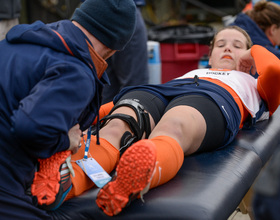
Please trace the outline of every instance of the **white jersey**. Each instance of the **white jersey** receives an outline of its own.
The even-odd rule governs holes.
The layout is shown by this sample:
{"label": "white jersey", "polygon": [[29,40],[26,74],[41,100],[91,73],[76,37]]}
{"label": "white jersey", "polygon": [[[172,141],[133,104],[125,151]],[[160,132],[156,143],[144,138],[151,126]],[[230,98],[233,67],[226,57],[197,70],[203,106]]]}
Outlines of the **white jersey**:
{"label": "white jersey", "polygon": [[200,78],[204,78],[205,77],[219,80],[233,89],[237,94],[253,118],[255,118],[256,114],[259,110],[261,101],[261,98],[257,90],[257,79],[256,79],[250,75],[243,72],[232,70],[220,70],[202,69],[198,69],[189,72],[182,76],[176,79],[192,78],[196,76]]}

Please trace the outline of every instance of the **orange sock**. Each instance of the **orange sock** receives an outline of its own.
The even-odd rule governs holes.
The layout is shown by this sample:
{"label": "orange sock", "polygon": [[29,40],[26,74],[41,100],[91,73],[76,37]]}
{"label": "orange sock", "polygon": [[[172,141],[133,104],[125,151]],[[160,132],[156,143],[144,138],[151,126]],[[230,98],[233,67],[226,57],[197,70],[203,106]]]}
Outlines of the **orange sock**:
{"label": "orange sock", "polygon": [[[107,141],[105,139],[99,138],[100,142],[100,146],[96,144],[96,137],[91,135],[91,140],[88,157],[93,157],[103,168],[109,174],[116,166],[119,159],[119,151],[112,145]],[[71,176],[72,184],[72,189],[68,194],[66,200],[76,196],[77,196],[96,185],[92,181],[76,163],[75,161],[84,158],[85,145],[82,139],[81,141],[82,145],[78,152],[71,157],[72,163],[73,168],[75,173],[75,177]]]}
{"label": "orange sock", "polygon": [[[109,114],[109,113],[114,106],[113,101],[110,102],[105,104],[104,104],[100,107],[99,112],[99,117],[100,119],[104,117]],[[97,116],[92,124],[95,125],[97,122]]]}
{"label": "orange sock", "polygon": [[156,147],[157,155],[156,170],[151,182],[150,188],[154,188],[155,187],[165,183],[172,179],[177,173],[181,167],[183,163],[184,159],[184,153],[181,147],[176,140],[170,137],[166,136],[159,136],[154,138],[150,139],[155,145]]}

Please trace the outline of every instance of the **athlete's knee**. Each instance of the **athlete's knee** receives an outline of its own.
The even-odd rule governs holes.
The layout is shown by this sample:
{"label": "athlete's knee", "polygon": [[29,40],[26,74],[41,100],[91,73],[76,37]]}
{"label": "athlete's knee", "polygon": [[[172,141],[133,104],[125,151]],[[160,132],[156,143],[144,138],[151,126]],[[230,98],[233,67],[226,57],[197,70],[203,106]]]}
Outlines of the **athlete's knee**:
{"label": "athlete's knee", "polygon": [[[141,104],[135,100],[131,99],[124,99],[117,103],[113,108],[109,114],[100,120],[100,129],[106,129],[101,131],[103,132],[106,130],[106,135],[108,136],[107,130],[114,137],[120,137],[120,144],[121,154],[128,147],[132,144],[139,140],[143,138],[143,134],[147,138],[151,131],[150,119],[149,115]],[[127,114],[127,111],[120,111],[122,107],[130,108],[130,112],[132,110],[136,116],[136,120],[131,114]]]}
{"label": "athlete's knee", "polygon": [[183,138],[185,134],[184,133],[184,127],[186,126],[179,118],[175,117],[169,117],[167,118],[163,118],[158,125],[157,125],[152,133],[152,134],[156,133],[158,135],[167,135],[174,138],[174,139],[179,140]]}
{"label": "athlete's knee", "polygon": [[123,120],[118,118],[116,118],[111,120],[102,128],[101,128],[100,132],[102,133],[106,133],[106,134],[111,136],[114,137],[122,137],[122,136],[126,131],[130,131],[131,133],[131,130],[127,123]]}

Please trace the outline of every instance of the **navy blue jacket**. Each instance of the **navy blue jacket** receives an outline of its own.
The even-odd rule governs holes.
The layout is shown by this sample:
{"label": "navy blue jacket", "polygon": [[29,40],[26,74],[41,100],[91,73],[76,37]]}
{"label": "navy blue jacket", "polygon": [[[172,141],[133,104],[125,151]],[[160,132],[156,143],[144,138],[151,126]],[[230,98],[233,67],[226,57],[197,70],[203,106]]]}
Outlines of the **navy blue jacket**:
{"label": "navy blue jacket", "polygon": [[65,20],[45,25],[39,21],[29,25],[25,24],[16,26],[7,33],[6,40],[0,41],[0,171],[1,175],[0,182],[0,214],[1,218],[11,213],[15,215],[15,219],[19,216],[24,219],[32,219],[36,216],[40,219],[45,218],[46,213],[34,206],[33,198],[25,193],[32,183],[37,158],[47,158],[57,152],[68,149],[69,145],[68,130],[79,122],[82,130],[88,128],[98,113],[99,107],[101,102],[100,97],[104,84],[108,82],[106,72],[99,81],[86,41],[88,39],[84,33],[69,21]]}
{"label": "navy blue jacket", "polygon": [[280,51],[274,47],[265,34],[253,20],[247,15],[243,13],[239,13],[236,18],[234,22],[231,24],[229,25],[235,25],[240,27],[247,31],[247,32],[251,38],[251,39],[254,45],[255,44],[260,45],[264,47],[274,54],[279,58],[280,58]]}

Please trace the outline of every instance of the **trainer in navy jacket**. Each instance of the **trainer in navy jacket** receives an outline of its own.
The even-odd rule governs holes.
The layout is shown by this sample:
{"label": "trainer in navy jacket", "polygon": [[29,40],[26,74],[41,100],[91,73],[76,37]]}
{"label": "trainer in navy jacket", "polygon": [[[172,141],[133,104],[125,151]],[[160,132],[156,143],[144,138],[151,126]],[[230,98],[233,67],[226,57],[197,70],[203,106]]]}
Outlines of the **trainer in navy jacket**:
{"label": "trainer in navy jacket", "polygon": [[17,25],[8,33],[6,40],[0,41],[0,169],[1,173],[0,184],[0,218],[5,220],[7,216],[14,216],[8,219],[50,219],[46,212],[35,207],[36,201],[27,191],[32,183],[37,158],[47,158],[57,152],[68,149],[69,145],[68,132],[75,124],[79,123],[82,130],[88,128],[98,113],[101,100],[99,98],[104,84],[107,84],[107,76],[105,72],[99,81],[86,41],[90,42],[83,32],[70,21],[66,20],[46,25],[39,21],[31,25]]}

